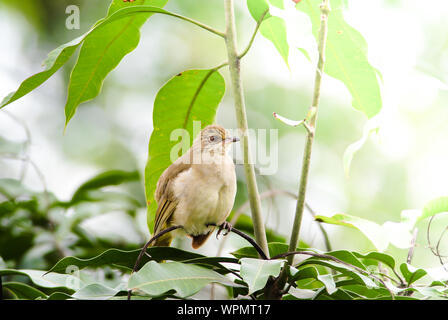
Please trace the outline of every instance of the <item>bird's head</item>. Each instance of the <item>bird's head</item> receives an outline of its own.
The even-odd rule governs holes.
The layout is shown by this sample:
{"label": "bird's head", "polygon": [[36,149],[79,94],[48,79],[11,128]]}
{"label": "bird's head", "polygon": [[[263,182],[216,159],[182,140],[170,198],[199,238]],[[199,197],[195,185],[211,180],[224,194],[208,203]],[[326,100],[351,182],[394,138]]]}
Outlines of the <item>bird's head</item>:
{"label": "bird's head", "polygon": [[218,125],[209,125],[202,130],[199,135],[193,143],[193,147],[196,149],[200,148],[202,153],[207,152],[217,153],[221,154],[226,153],[232,143],[239,141],[239,138],[228,135],[228,134],[224,128]]}

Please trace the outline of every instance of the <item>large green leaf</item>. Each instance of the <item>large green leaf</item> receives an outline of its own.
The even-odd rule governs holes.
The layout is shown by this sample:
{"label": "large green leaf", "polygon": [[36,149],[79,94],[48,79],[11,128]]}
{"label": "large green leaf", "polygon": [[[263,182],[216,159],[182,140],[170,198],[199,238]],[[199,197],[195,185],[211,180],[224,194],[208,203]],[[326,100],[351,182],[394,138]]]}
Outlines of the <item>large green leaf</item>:
{"label": "large green leaf", "polygon": [[[77,62],[72,71],[68,88],[68,95],[65,108],[66,120],[66,126],[74,115],[79,104],[94,98],[99,94],[104,80],[108,73],[112,71],[120,62],[125,56],[136,48],[140,39],[140,28],[153,13],[146,13],[123,18],[109,23],[107,25],[99,23],[100,27],[97,32],[92,32],[84,41],[81,48]],[[108,17],[120,9],[134,5],[150,5],[158,7],[163,7],[168,0],[137,0],[131,4],[118,0],[114,0],[109,8]]]}
{"label": "large green leaf", "polygon": [[[331,0],[331,11],[328,18],[328,26],[327,43],[325,53],[326,58],[324,71],[329,75],[343,82],[352,96],[352,104],[354,108],[362,112],[369,118],[373,117],[380,111],[382,104],[379,82],[377,76],[377,71],[370,64],[368,60],[367,49],[367,43],[360,33],[352,27],[346,23],[343,13],[344,0]],[[317,40],[319,31],[321,14],[320,9],[321,0],[303,0],[297,3],[296,8],[305,13],[310,17],[312,25],[312,31]]]}
{"label": "large green leaf", "polygon": [[270,276],[275,277],[279,275],[281,268],[284,263],[284,260],[265,260],[249,258],[244,258],[240,260],[241,266],[240,273],[244,281],[248,284],[249,290],[249,295],[258,290],[262,289],[266,284]]}
{"label": "large green leaf", "polygon": [[160,90],[155,99],[153,113],[153,130],[149,144],[148,159],[145,171],[145,184],[146,198],[149,204],[148,219],[149,230],[153,230],[154,218],[157,205],[154,200],[154,193],[158,179],[165,169],[172,163],[170,157],[172,149],[180,142],[171,140],[171,133],[177,129],[185,129],[189,135],[188,141],[182,141],[190,146],[195,134],[200,132],[193,132],[193,121],[200,121],[200,129],[214,122],[218,105],[222,98],[225,90],[225,82],[220,73],[213,70],[190,70],[180,73],[169,80]]}
{"label": "large green leaf", "polygon": [[174,290],[177,296],[184,298],[192,295],[196,293],[209,283],[214,282],[221,283],[228,286],[235,286],[236,284],[220,274],[209,269],[190,264],[185,264],[177,262],[158,263],[154,261],[150,261],[139,271],[131,276],[128,284],[128,288],[133,290],[137,289],[141,290],[151,296],[156,297],[161,295],[169,291]]}

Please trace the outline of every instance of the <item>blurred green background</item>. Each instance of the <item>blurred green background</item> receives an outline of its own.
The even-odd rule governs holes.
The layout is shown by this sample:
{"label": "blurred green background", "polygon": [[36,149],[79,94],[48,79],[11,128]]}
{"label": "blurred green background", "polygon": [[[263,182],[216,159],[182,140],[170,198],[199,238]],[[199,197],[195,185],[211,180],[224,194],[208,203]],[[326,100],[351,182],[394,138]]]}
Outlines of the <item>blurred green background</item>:
{"label": "blurred green background", "polygon": [[[153,16],[143,27],[139,47],[127,56],[106,79],[99,97],[81,106],[64,135],[64,107],[70,68],[75,63],[75,57],[39,89],[0,111],[0,179],[21,180],[24,184],[15,186],[11,180],[3,180],[0,188],[32,202],[10,215],[0,214],[0,255],[8,266],[20,268],[47,268],[62,256],[70,254],[88,257],[110,247],[137,248],[148,238],[142,180],[152,126],[152,107],[157,90],[175,74],[188,69],[213,67],[226,60],[224,41],[203,30],[167,16]],[[369,219],[381,224],[387,221],[399,221],[401,210],[421,209],[428,200],[448,194],[448,19],[448,4],[443,1],[416,1],[384,0],[364,2],[351,0],[345,15],[348,22],[363,34],[369,44],[369,60],[382,74],[383,109],[378,118],[380,128],[355,156],[348,178],[344,173],[342,158],[345,148],[361,137],[366,118],[351,107],[351,97],[341,82],[324,76],[316,139],[313,151],[307,201],[317,214],[330,215],[341,212]],[[297,192],[305,134],[302,128],[287,127],[272,117],[273,111],[295,120],[303,118],[311,101],[316,56],[317,52],[309,21],[286,1],[288,10],[278,13],[286,18],[290,48],[290,69],[267,40],[258,35],[253,47],[241,64],[250,127],[256,129],[278,129],[279,141],[267,141],[268,148],[279,147],[272,161],[278,161],[278,168],[274,175],[257,177],[261,191],[276,189]],[[109,0],[0,0],[0,98],[15,90],[23,79],[41,70],[41,63],[52,49],[81,35],[106,13]],[[106,170],[120,170],[137,173],[123,185],[107,187],[103,193],[116,192],[129,197],[122,201],[103,195],[69,207],[46,208],[41,206],[44,196],[56,197],[61,202],[68,202],[77,188],[90,178]],[[223,2],[215,0],[169,0],[166,9],[198,20],[222,30],[224,26]],[[296,201],[286,196],[262,202],[268,228],[287,238],[291,230]],[[375,249],[368,239],[354,229],[325,225],[334,249],[354,249],[365,252]],[[422,267],[439,266],[439,260],[427,249],[426,221],[420,224],[413,264]],[[239,44],[241,49],[247,42],[255,26],[243,1],[236,1]],[[230,129],[236,127],[227,69],[222,69],[227,82],[227,91],[218,111],[217,123]],[[310,215],[306,213],[302,226],[301,240],[312,246],[323,249],[324,243],[318,227]],[[79,5],[81,22],[79,30],[68,30],[65,26],[67,5]],[[432,225],[431,238],[435,243],[448,223],[448,218],[440,215]],[[243,170],[239,165],[237,172],[240,181],[235,209],[247,200]],[[215,255],[220,242],[213,237],[199,252]],[[407,251],[391,245],[387,251],[402,261],[406,260]],[[244,244],[239,239],[231,238],[226,244],[225,253]],[[175,245],[191,250],[188,239],[178,239]],[[300,51],[299,47],[310,52],[311,64]],[[442,252],[448,253],[446,242],[442,240]]]}

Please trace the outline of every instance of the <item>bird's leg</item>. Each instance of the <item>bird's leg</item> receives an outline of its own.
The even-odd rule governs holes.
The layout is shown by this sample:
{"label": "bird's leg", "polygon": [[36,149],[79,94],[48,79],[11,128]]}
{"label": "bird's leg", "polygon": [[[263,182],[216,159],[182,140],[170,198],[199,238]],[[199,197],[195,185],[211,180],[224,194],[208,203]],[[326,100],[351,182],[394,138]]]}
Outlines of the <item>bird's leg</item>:
{"label": "bird's leg", "polygon": [[226,230],[224,234],[223,232],[223,236],[227,236],[231,231],[233,227],[229,222],[225,221],[219,227],[216,237],[218,240],[218,237],[223,230]]}

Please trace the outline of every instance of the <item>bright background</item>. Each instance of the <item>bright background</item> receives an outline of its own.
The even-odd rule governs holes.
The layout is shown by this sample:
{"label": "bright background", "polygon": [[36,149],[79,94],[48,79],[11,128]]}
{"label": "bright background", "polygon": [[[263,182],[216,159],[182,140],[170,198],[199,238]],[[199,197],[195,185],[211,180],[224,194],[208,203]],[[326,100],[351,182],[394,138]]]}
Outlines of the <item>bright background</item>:
{"label": "bright background", "polygon": [[[428,200],[448,194],[448,3],[444,1],[391,0],[363,1],[351,0],[345,16],[349,23],[363,34],[368,43],[370,61],[382,74],[383,110],[376,120],[381,125],[378,134],[373,134],[354,158],[349,177],[344,174],[342,158],[345,148],[361,137],[367,118],[351,107],[351,97],[341,82],[324,76],[316,140],[314,146],[307,201],[318,214],[329,215],[341,212],[369,219],[381,224],[386,221],[399,221],[401,211],[407,209],[421,209]],[[175,74],[188,69],[213,67],[226,60],[224,41],[201,29],[167,16],[154,16],[144,25],[139,47],[126,57],[106,79],[100,97],[79,107],[64,136],[64,107],[70,68],[64,68],[37,90],[0,111],[0,136],[15,141],[25,141],[25,130],[13,117],[26,124],[32,137],[29,156],[42,173],[47,188],[62,200],[68,200],[79,185],[92,176],[107,169],[138,170],[143,173],[147,157],[147,147],[152,128],[152,107],[157,90]],[[276,174],[258,179],[262,191],[271,188],[297,192],[304,140],[304,128],[290,128],[272,118],[272,111],[293,119],[303,118],[311,101],[316,55],[316,48],[307,17],[295,10],[288,0],[286,12],[274,11],[287,19],[290,48],[290,70],[269,41],[258,35],[253,47],[242,63],[242,70],[250,128],[279,129],[278,153],[278,170]],[[99,0],[0,0],[0,98],[14,91],[25,78],[41,70],[41,63],[49,51],[87,31],[94,22],[105,15],[109,1]],[[82,223],[86,231],[97,236],[140,244],[147,238],[144,207],[137,217],[138,223],[131,223],[128,217],[116,211],[94,217]],[[215,0],[170,0],[167,9],[196,19],[222,30],[224,26],[223,2]],[[274,202],[263,201],[263,212],[267,219],[267,225],[287,237],[291,230],[296,201],[280,195]],[[334,249],[374,250],[372,244],[358,230],[326,225]],[[438,261],[426,246],[426,221],[418,225],[420,230],[413,262],[421,267],[438,266]],[[240,49],[246,45],[255,25],[246,8],[245,1],[236,1]],[[228,88],[218,111],[217,123],[229,128],[236,128],[227,70],[222,69]],[[324,248],[318,228],[308,213],[302,224],[302,240],[315,247]],[[79,5],[81,14],[81,30],[65,29],[65,8],[72,4]],[[0,157],[0,178],[17,178],[20,173],[21,162]],[[32,189],[43,190],[42,178],[30,167],[24,183]],[[435,241],[448,223],[448,218],[437,218],[432,230]],[[200,251],[215,255],[218,243],[213,237]],[[406,258],[407,251],[390,246],[388,251],[402,261]],[[241,182],[237,204],[244,203],[245,191]],[[312,58],[311,64],[297,48],[306,48]],[[231,239],[228,249],[244,245],[237,239]],[[191,248],[188,242],[178,241],[176,245],[187,249]],[[240,166],[237,177],[244,182],[243,170]]]}

